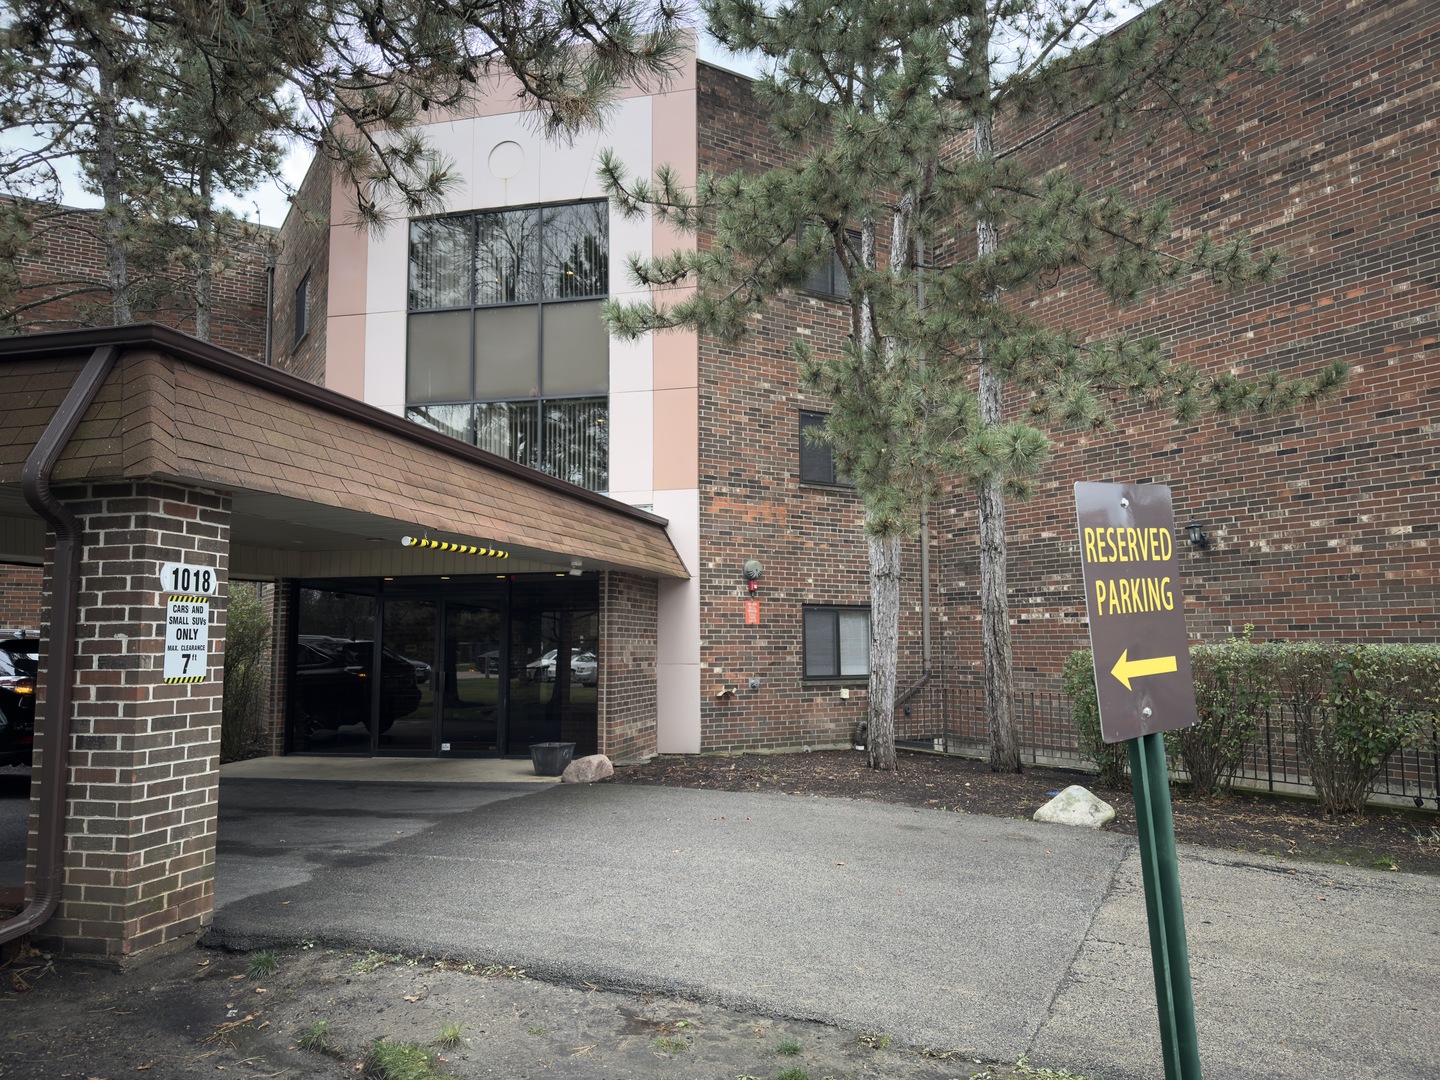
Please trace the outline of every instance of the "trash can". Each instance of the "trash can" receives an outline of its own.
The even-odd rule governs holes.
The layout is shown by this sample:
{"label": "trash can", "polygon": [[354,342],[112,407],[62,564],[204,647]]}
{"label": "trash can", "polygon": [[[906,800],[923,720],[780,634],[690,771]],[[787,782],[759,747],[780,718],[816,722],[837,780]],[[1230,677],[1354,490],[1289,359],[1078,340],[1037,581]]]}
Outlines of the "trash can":
{"label": "trash can", "polygon": [[530,753],[535,774],[541,776],[560,776],[573,758],[575,742],[541,742],[530,744]]}

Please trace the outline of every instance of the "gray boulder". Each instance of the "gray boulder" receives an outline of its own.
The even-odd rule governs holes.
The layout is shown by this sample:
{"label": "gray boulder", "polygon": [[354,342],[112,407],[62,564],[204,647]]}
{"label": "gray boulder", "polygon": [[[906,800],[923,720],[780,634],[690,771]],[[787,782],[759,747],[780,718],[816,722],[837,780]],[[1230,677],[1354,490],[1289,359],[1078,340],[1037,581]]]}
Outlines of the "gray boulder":
{"label": "gray boulder", "polygon": [[1082,786],[1071,785],[1034,813],[1034,819],[1038,821],[1098,828],[1114,820],[1116,813],[1113,807],[1101,800]]}
{"label": "gray boulder", "polygon": [[614,767],[607,755],[597,754],[574,759],[565,769],[561,776],[562,783],[589,783],[608,778],[614,775]]}

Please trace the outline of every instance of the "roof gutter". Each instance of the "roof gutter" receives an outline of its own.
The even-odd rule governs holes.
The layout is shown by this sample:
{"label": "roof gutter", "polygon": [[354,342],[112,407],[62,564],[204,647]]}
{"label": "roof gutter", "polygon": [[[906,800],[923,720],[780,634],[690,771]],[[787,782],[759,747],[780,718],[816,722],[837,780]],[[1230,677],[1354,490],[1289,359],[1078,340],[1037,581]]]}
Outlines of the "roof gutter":
{"label": "roof gutter", "polygon": [[19,914],[0,923],[0,944],[21,937],[45,923],[58,907],[62,889],[71,715],[73,709],[78,595],[83,534],[80,520],[55,496],[50,487],[53,471],[79,424],[115,364],[120,352],[113,344],[96,348],[24,463],[21,484],[28,504],[52,526],[55,536],[53,560],[45,708],[36,725],[41,727],[43,754],[39,795],[34,888],[28,905]]}

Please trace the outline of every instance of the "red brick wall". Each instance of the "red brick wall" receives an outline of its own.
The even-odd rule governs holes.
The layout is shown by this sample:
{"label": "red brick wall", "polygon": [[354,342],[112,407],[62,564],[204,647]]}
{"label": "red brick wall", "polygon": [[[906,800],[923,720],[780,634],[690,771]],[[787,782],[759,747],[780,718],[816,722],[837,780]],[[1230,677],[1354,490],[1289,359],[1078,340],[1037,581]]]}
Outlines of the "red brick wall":
{"label": "red brick wall", "polygon": [[[850,330],[848,303],[797,294],[772,304],[752,333],[734,346],[703,338],[700,344],[699,430],[702,693],[702,751],[734,751],[848,744],[867,711],[865,680],[807,680],[803,678],[803,605],[869,606],[869,585],[861,502],[852,489],[799,482],[799,411],[828,411],[826,401],[802,389],[790,344],[801,333],[818,350],[839,350]],[[699,168],[716,173],[773,166],[782,160],[744,78],[701,64],[699,68]],[[920,672],[919,623],[911,618],[902,631],[900,686],[908,684]],[[745,626],[744,562],[755,557],[765,565],[757,594],[761,615],[759,626]],[[918,610],[918,541],[906,541],[904,610]],[[751,677],[760,679],[759,690],[748,689]]]}
{"label": "red brick wall", "polygon": [[42,572],[40,567],[12,564],[0,564],[0,629],[23,629],[37,632],[41,622]]}
{"label": "red brick wall", "polygon": [[[15,326],[21,334],[113,324],[113,316],[105,286],[106,264],[97,211],[67,210],[37,220],[31,252],[17,262],[20,281],[29,286],[19,295],[21,304],[35,304],[18,313]],[[262,359],[264,350],[267,264],[274,231],[262,228],[252,240],[232,243],[227,258],[229,265],[219,272],[213,286],[211,342],[256,360]],[[193,334],[193,302],[175,274],[149,276],[137,268],[134,276],[138,286],[133,320],[157,322]]]}
{"label": "red brick wall", "polygon": [[[1069,279],[1039,295],[1014,298],[1096,334],[1122,329],[1160,335],[1173,357],[1212,372],[1308,374],[1337,356],[1355,368],[1344,392],[1323,406],[1270,420],[1238,417],[1178,428],[1162,415],[1121,413],[1115,431],[1096,437],[1059,436],[1054,460],[1032,501],[1010,507],[1011,601],[1017,669],[1030,684],[1055,686],[1065,652],[1087,644],[1071,484],[1077,480],[1170,484],[1179,526],[1192,516],[1204,523],[1213,547],[1202,554],[1179,544],[1189,627],[1193,638],[1220,640],[1251,623],[1259,637],[1433,641],[1436,633],[1436,524],[1440,517],[1440,315],[1440,217],[1436,193],[1440,148],[1434,136],[1440,105],[1432,75],[1440,61],[1440,11],[1424,0],[1362,6],[1325,0],[1309,5],[1309,27],[1280,36],[1283,73],[1276,79],[1240,78],[1215,118],[1214,136],[1196,138],[1172,125],[1100,148],[1081,129],[1048,148],[1047,163],[1068,165],[1096,184],[1115,184],[1137,199],[1172,199],[1182,248],[1201,230],[1249,231],[1259,244],[1285,252],[1283,275],[1276,284],[1230,297],[1204,285],[1185,285],[1121,312],[1110,309],[1083,283]],[[974,626],[978,568],[971,498],[960,492],[944,509],[945,601],[957,629]],[[977,634],[966,632],[954,647],[960,667],[978,665]],[[999,128],[997,148],[1014,134]]]}
{"label": "red brick wall", "polygon": [[[331,207],[331,169],[327,159],[320,157],[312,164],[294,197],[292,209],[281,229],[275,268],[274,321],[272,353],[273,365],[309,382],[324,384],[326,317],[328,308],[329,218]],[[306,331],[302,338],[296,342],[296,291],[308,273]],[[391,228],[405,228],[404,221],[392,224]]]}
{"label": "red brick wall", "polygon": [[599,646],[599,750],[616,762],[627,763],[647,760],[656,753],[657,698],[656,694],[658,581],[633,575],[609,572],[602,575],[600,604],[602,623]]}

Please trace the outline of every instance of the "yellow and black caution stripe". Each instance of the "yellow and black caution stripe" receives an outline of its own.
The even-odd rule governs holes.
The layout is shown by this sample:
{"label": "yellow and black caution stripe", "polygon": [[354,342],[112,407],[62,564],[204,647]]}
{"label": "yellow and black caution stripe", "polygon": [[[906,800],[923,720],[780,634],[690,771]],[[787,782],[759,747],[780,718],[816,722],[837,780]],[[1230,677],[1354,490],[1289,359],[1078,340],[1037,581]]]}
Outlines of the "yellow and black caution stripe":
{"label": "yellow and black caution stripe", "polygon": [[166,677],[163,681],[167,684],[198,683],[206,680],[206,675],[198,675],[196,676]]}
{"label": "yellow and black caution stripe", "polygon": [[203,603],[208,604],[210,597],[203,595],[172,595],[168,598],[170,603]]}
{"label": "yellow and black caution stripe", "polygon": [[402,546],[425,548],[442,551],[504,559],[509,557],[509,551],[487,546],[457,543],[405,536],[401,540]]}

